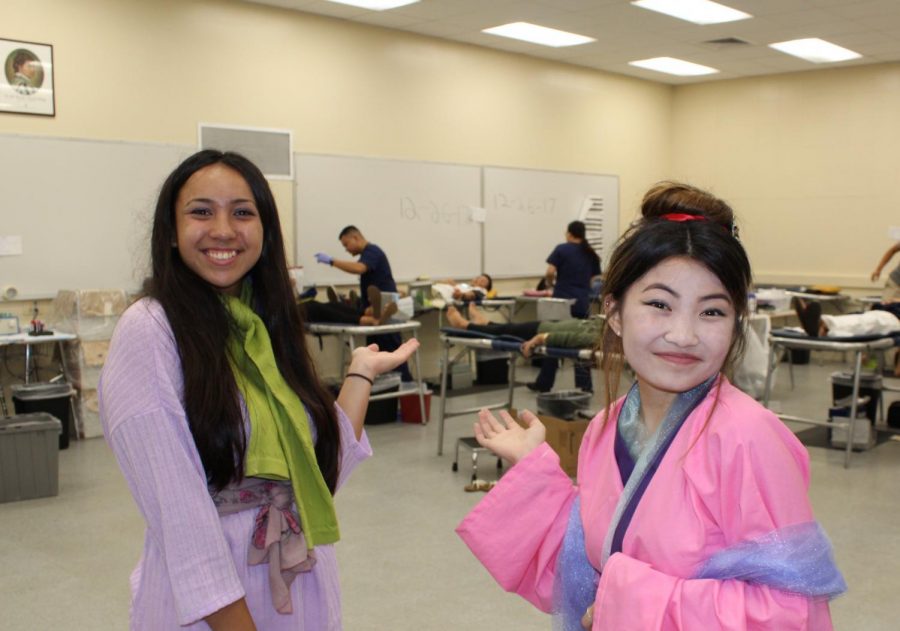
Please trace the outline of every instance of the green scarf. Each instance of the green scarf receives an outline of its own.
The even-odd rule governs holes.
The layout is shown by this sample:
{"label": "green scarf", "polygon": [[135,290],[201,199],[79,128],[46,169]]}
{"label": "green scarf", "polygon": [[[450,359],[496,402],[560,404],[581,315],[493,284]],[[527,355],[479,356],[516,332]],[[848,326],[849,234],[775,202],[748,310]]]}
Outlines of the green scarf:
{"label": "green scarf", "polygon": [[225,304],[236,327],[227,340],[227,349],[237,385],[247,406],[251,427],[250,443],[246,453],[245,476],[291,481],[303,531],[310,549],[315,545],[333,543],[339,539],[339,531],[332,496],[318,467],[306,411],[299,397],[284,379],[277,366],[269,334],[262,319],[251,309],[252,287],[245,281],[240,299],[225,295]]}

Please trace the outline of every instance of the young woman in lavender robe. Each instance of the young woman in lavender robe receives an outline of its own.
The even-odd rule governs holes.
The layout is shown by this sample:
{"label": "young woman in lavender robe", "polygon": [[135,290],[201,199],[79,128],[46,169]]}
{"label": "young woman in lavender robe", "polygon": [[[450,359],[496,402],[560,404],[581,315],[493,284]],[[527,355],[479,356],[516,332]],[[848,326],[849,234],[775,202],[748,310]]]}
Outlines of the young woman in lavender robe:
{"label": "young woman in lavender robe", "polygon": [[418,345],[414,340],[387,354],[372,346],[356,350],[336,402],[322,385],[306,347],[301,318],[291,290],[276,204],[262,173],[246,157],[206,149],[184,160],[163,183],[156,208],[151,242],[152,268],[141,298],[124,313],[114,334],[100,384],[100,412],[105,432],[147,526],[142,556],[131,578],[131,630],[191,629],[291,631],[341,629],[340,593],[333,545],[339,537],[332,496],[356,465],[372,453],[362,427],[373,378],[405,362]]}

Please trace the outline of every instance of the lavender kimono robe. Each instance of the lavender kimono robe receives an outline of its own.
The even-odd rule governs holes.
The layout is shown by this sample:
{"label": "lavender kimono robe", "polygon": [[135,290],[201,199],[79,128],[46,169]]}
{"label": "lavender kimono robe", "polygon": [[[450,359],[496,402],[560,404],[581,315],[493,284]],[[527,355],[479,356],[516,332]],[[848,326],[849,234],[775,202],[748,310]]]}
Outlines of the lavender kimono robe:
{"label": "lavender kimono robe", "polygon": [[[639,504],[623,539],[622,552],[612,554],[602,572],[595,599],[593,631],[656,630],[831,630],[828,603],[738,580],[690,579],[711,554],[737,543],[763,536],[778,528],[813,520],[807,493],[809,479],[808,454],[793,434],[770,412],[723,379],[717,403],[715,386],[686,420],[662,460]],[[572,504],[579,493],[587,556],[594,568],[600,569],[603,543],[624,485],[614,455],[615,424],[622,400],[614,405],[611,422],[604,424],[602,414],[594,419],[584,437],[579,456],[577,488],[560,468],[556,454],[545,443],[514,466],[460,524],[457,532],[503,588],[519,594],[544,611],[550,611],[556,564]]]}
{"label": "lavender kimono robe", "polygon": [[[100,414],[106,436],[147,525],[142,556],[131,577],[132,599],[130,629],[156,631],[209,628],[202,618],[244,596],[258,629],[269,631],[329,631],[341,629],[340,591],[333,545],[315,547],[317,562],[312,571],[298,575],[290,587],[294,614],[278,615],[271,601],[267,565],[247,566],[247,555],[256,509],[220,517],[211,499],[200,458],[193,441],[182,404],[182,372],[177,348],[163,309],[157,302],[145,298],[128,309],[118,323],[101,377],[100,392]],[[349,420],[338,409],[341,437],[339,486],[371,451],[365,435],[357,442]],[[315,439],[315,428],[310,418],[310,425]]]}

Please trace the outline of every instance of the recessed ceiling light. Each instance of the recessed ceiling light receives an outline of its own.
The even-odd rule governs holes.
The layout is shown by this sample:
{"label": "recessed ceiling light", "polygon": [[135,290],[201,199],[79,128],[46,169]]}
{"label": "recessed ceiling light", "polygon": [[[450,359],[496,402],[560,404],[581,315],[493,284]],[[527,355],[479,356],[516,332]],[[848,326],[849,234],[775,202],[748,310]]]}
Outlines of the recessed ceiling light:
{"label": "recessed ceiling light", "polygon": [[818,38],[806,38],[770,44],[770,47],[785,53],[816,63],[828,63],[848,60],[863,57],[860,54]]}
{"label": "recessed ceiling light", "polygon": [[717,69],[670,57],[657,57],[648,59],[628,62],[630,65],[673,75],[684,76],[697,76],[718,73]]}
{"label": "recessed ceiling light", "polygon": [[631,4],[646,9],[651,10],[684,20],[703,25],[735,21],[754,17],[746,13],[709,0],[635,0]]}
{"label": "recessed ceiling light", "polygon": [[380,11],[392,9],[412,4],[421,0],[327,0],[336,3],[358,7],[371,10]]}
{"label": "recessed ceiling light", "polygon": [[482,32],[553,47],[561,47],[579,45],[595,41],[594,38],[524,22],[516,22],[482,30]]}

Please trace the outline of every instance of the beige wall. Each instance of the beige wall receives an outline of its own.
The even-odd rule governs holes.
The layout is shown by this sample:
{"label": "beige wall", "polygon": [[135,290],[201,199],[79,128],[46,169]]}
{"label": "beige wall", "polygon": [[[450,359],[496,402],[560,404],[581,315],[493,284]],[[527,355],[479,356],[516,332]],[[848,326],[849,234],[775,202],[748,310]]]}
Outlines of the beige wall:
{"label": "beige wall", "polygon": [[[608,173],[620,176],[622,225],[631,220],[639,197],[649,184],[664,177],[682,178],[711,188],[734,203],[742,217],[743,233],[760,280],[772,282],[831,282],[859,288],[875,287],[867,279],[879,256],[890,244],[886,229],[895,223],[891,185],[900,131],[900,64],[877,65],[672,87],[474,47],[264,6],[226,0],[8,0],[4,5],[4,36],[54,44],[58,116],[54,118],[0,115],[0,132],[194,145],[198,121],[292,129],[296,151],[330,153]],[[273,182],[289,238],[293,231],[292,184]]]}
{"label": "beige wall", "polygon": [[888,236],[889,226],[900,226],[896,189],[900,132],[900,64],[882,64],[685,86],[675,89],[672,124],[673,175],[709,187],[734,204],[742,220],[742,236],[748,248],[758,281],[789,283],[833,283],[871,293],[876,286],[868,277],[892,241]]}
{"label": "beige wall", "polygon": [[[54,44],[57,117],[0,116],[0,132],[194,145],[198,121],[293,130],[295,151],[330,153],[619,174],[622,206],[628,219],[642,190],[667,173],[672,89],[666,86],[403,33],[259,5],[223,0],[8,0],[4,4],[4,36]],[[289,237],[293,232],[291,183],[275,182],[274,186]]]}

